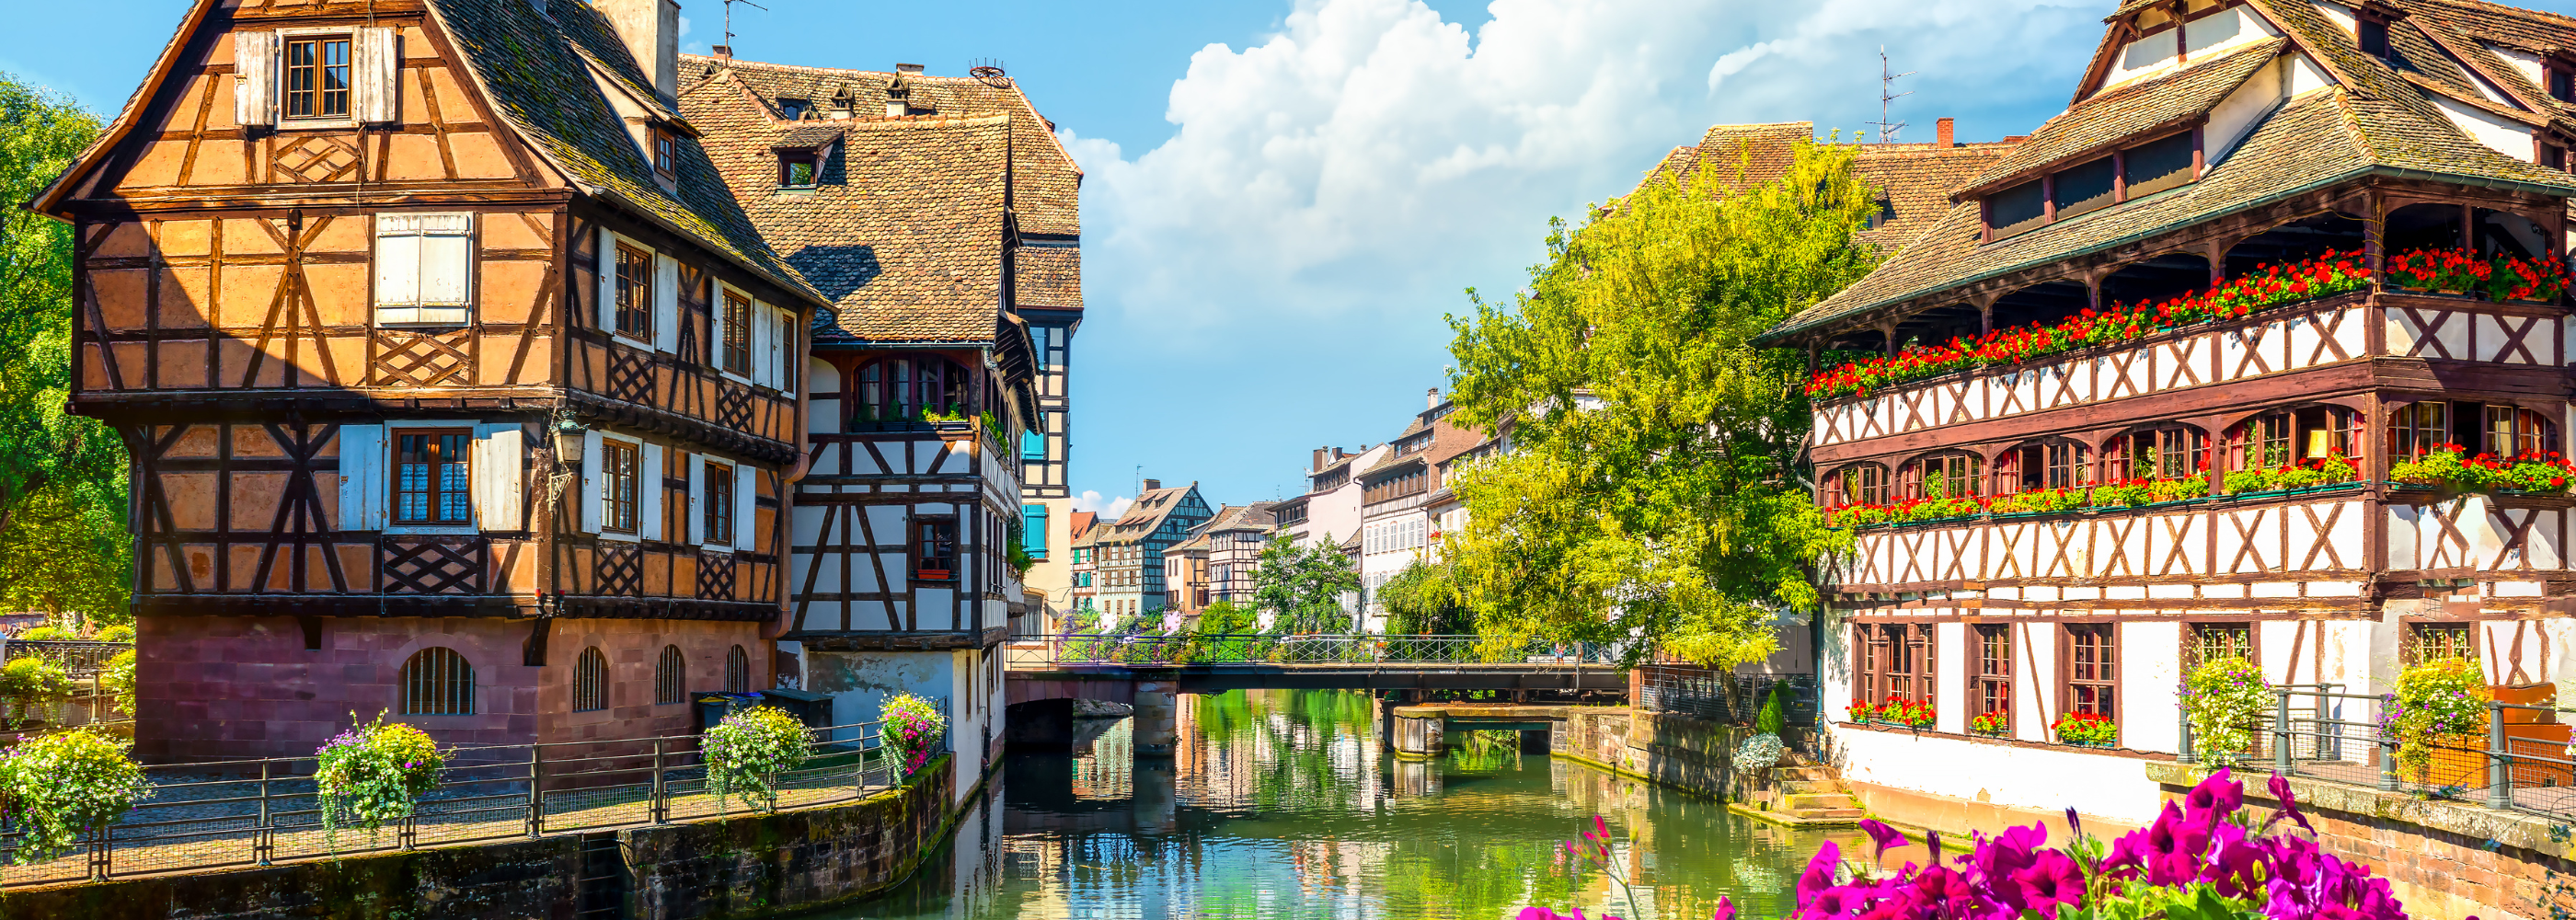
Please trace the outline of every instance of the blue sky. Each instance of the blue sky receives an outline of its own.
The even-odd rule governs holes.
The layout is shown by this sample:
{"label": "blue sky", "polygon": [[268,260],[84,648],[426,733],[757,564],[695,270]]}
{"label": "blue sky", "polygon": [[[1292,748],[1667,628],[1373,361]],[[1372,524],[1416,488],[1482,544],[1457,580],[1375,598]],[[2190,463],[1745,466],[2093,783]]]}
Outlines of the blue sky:
{"label": "blue sky", "polygon": [[[1085,171],[1086,320],[1075,341],[1074,487],[1107,502],[1133,494],[1137,477],[1200,482],[1210,502],[1238,503],[1296,493],[1309,448],[1382,442],[1398,432],[1448,367],[1446,314],[1465,310],[1464,287],[1508,294],[1542,255],[1548,220],[1625,190],[1666,151],[1720,122],[1815,121],[1820,131],[1877,120],[1880,48],[1904,72],[1894,117],[1916,125],[1903,139],[1927,139],[1934,117],[1955,116],[1962,141],[2026,132],[2062,109],[2114,3],[2055,0],[1499,0],[1212,0],[1137,2],[834,3],[762,0],[768,11],[734,5],[737,54],[780,62],[885,69],[900,61],[955,75],[981,59],[999,59],[1059,129]],[[183,13],[180,0],[0,1],[0,69],[65,91],[105,114],[122,104]],[[696,52],[721,39],[722,4],[684,0],[684,46]],[[2576,0],[2533,4],[2567,13]]]}

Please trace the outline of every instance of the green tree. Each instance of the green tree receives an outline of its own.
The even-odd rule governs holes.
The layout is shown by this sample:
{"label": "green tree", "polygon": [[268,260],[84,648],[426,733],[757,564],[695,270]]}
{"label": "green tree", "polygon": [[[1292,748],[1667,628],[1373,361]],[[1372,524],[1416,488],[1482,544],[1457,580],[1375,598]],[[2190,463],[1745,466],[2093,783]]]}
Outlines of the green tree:
{"label": "green tree", "polygon": [[1811,425],[1802,353],[1753,345],[1753,337],[1867,273],[1877,254],[1854,237],[1874,208],[1872,191],[1854,172],[1849,147],[1803,143],[1784,178],[1727,193],[1711,167],[1690,188],[1661,177],[1601,209],[1577,232],[1555,221],[1547,260],[1508,307],[1475,297],[1473,316],[1455,317],[1453,396],[1462,424],[1512,431],[1514,451],[1468,466],[1453,483],[1469,512],[1469,524],[1447,548],[1460,599],[1475,615],[1478,632],[1499,649],[1527,642],[1645,640],[1702,665],[1728,667],[1770,654],[1777,608],[1814,608],[1813,562],[1849,546],[1847,535],[1827,528],[1799,483],[1801,446]]}
{"label": "green tree", "polygon": [[1256,632],[1257,610],[1236,604],[1230,600],[1217,600],[1200,611],[1195,624],[1195,632],[1206,635],[1240,634]]}
{"label": "green tree", "polygon": [[1471,613],[1458,601],[1458,593],[1451,579],[1451,571],[1446,564],[1433,565],[1417,560],[1381,585],[1376,593],[1387,614],[1387,633],[1399,635],[1453,635],[1471,632],[1473,626]]}
{"label": "green tree", "polygon": [[1287,633],[1326,633],[1347,631],[1351,620],[1341,601],[1342,595],[1360,590],[1360,577],[1329,535],[1302,547],[1284,534],[1273,538],[1263,549],[1251,574],[1256,602],[1274,613],[1273,631]]}
{"label": "green tree", "polygon": [[125,522],[127,462],[124,446],[113,432],[96,421],[65,412],[71,381],[72,235],[69,225],[21,208],[64,170],[99,133],[100,121],[61,94],[36,88],[0,73],[0,200],[9,204],[0,214],[0,607],[75,611],[94,618],[123,619],[131,562]]}

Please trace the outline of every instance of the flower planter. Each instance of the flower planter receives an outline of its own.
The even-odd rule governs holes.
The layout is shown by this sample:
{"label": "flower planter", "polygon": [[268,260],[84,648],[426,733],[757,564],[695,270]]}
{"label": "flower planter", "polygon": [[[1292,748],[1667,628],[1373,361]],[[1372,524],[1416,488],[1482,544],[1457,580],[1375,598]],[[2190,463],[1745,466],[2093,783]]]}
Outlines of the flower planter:
{"label": "flower planter", "polygon": [[2430,787],[2458,786],[2475,788],[2486,786],[2488,782],[2486,748],[2486,738],[2480,735],[2434,735],[2428,742],[2432,747],[2429,763],[2413,771],[2416,783]]}

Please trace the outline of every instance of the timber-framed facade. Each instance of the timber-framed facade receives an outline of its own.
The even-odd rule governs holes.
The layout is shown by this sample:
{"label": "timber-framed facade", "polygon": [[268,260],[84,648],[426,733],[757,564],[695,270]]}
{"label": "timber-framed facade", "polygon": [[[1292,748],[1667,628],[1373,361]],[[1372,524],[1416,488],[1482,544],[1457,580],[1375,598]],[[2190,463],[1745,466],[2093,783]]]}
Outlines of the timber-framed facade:
{"label": "timber-framed facade", "polygon": [[[665,0],[222,4],[196,3],[126,110],[34,207],[76,226],[75,409],[114,426],[133,452],[141,756],[168,760],[309,753],[357,711],[388,710],[449,743],[560,741],[669,734],[695,725],[692,707],[654,692],[658,681],[694,691],[767,687],[783,589],[783,498],[805,429],[797,396],[809,319],[830,303],[759,239],[676,110],[676,7]],[[414,700],[424,667],[471,692]],[[595,649],[606,670],[576,689],[572,663]],[[726,364],[728,303],[750,353]]]}
{"label": "timber-framed facade", "polygon": [[[2576,31],[2564,18],[2483,5],[2375,0],[2363,6],[2266,0],[2127,2],[2115,15],[2071,108],[1954,189],[1952,210],[1865,279],[1768,333],[1768,341],[1850,358],[2178,302],[2284,265],[2337,263],[2368,281],[2090,347],[1851,391],[1825,381],[1810,447],[1820,505],[1839,511],[1969,497],[1985,500],[2134,481],[2142,500],[2033,511],[2008,503],[1942,519],[1888,524],[1848,514],[1857,548],[1830,568],[1820,674],[1829,704],[1932,701],[1946,770],[1912,770],[1926,754],[1861,721],[1835,720],[1858,780],[1942,798],[2078,807],[2114,819],[2152,819],[2154,788],[2129,767],[2110,774],[2080,760],[2171,756],[2182,743],[2172,696],[2186,670],[2213,653],[2248,657],[2272,683],[2384,693],[2413,648],[2467,637],[2491,684],[2536,684],[2563,670],[2576,591],[2570,498],[2460,492],[2393,482],[2392,470],[2424,451],[2564,456],[2571,422],[2569,363],[2576,336],[2564,298],[2479,298],[2405,289],[2389,279],[2392,260],[2422,251],[2566,264],[2570,179],[2564,149],[2576,112],[2549,77]],[[2113,751],[2059,747],[2050,726],[2075,712],[2116,722]],[[2280,489],[2246,473],[2348,465],[2351,473]],[[2001,733],[1979,738],[1970,720],[2000,714]]]}

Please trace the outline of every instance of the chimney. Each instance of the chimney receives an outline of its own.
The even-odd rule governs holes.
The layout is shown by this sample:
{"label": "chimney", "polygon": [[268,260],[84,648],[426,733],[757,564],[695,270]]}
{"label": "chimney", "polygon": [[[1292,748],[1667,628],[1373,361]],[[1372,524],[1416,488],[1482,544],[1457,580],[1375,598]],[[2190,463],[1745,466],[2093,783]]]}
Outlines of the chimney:
{"label": "chimney", "polygon": [[1320,446],[1311,452],[1310,472],[1319,471],[1327,462],[1326,455],[1334,449]]}
{"label": "chimney", "polygon": [[625,43],[645,75],[651,79],[656,93],[666,103],[676,105],[679,5],[673,0],[595,0],[595,5]]}
{"label": "chimney", "polygon": [[899,63],[896,66],[897,73],[911,75],[922,75],[924,72],[924,66],[919,64]]}
{"label": "chimney", "polygon": [[1158,490],[1161,487],[1158,479],[1149,479],[1142,480],[1142,489],[1146,491]]}
{"label": "chimney", "polygon": [[1937,131],[1935,147],[1940,148],[1950,148],[1955,146],[1954,119],[1950,117],[1942,117],[1937,120]]}
{"label": "chimney", "polygon": [[711,49],[713,56],[722,59],[730,60],[733,56],[732,50],[729,45],[712,45]]}
{"label": "chimney", "polygon": [[1437,408],[1441,401],[1440,388],[1434,387],[1428,389],[1426,399],[1426,410]]}

